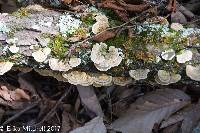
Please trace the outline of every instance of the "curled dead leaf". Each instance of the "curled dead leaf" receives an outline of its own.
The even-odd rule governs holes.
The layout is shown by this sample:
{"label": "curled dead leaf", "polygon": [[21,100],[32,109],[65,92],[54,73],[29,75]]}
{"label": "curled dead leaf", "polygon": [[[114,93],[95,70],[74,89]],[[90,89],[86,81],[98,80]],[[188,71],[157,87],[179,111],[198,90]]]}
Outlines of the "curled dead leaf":
{"label": "curled dead leaf", "polygon": [[111,1],[105,0],[107,1],[105,1],[102,3],[98,3],[97,6],[103,8],[108,8],[116,10],[125,11],[125,9],[124,8],[117,5]]}
{"label": "curled dead leaf", "polygon": [[101,33],[96,35],[92,38],[94,42],[95,41],[98,42],[102,42],[109,39],[114,37],[116,34],[117,33],[109,31],[105,31]]}
{"label": "curled dead leaf", "polygon": [[7,87],[8,86],[1,86],[0,91],[0,95],[4,100],[8,101],[12,101],[12,99],[9,93],[9,91]]}
{"label": "curled dead leaf", "polygon": [[132,12],[141,12],[145,10],[149,7],[150,7],[150,5],[145,3],[137,5],[131,4],[127,4],[123,2],[119,2],[121,6],[122,5],[124,8],[125,9]]}
{"label": "curled dead leaf", "polygon": [[70,4],[74,1],[72,0],[63,0],[61,1],[65,4]]}
{"label": "curled dead leaf", "polygon": [[29,95],[23,90],[18,88],[14,90],[10,90],[7,88],[11,86],[9,85],[5,86],[7,85],[1,85],[0,91],[0,95],[4,100],[9,101],[17,101],[23,99],[29,100],[31,99]]}
{"label": "curled dead leaf", "polygon": [[128,15],[126,11],[124,11],[114,10],[115,13],[120,17],[122,21],[127,22],[129,21]]}
{"label": "curled dead leaf", "polygon": [[23,99],[30,100],[30,96],[23,90],[18,88],[14,91],[12,91],[11,96],[12,99],[14,100],[18,100]]}

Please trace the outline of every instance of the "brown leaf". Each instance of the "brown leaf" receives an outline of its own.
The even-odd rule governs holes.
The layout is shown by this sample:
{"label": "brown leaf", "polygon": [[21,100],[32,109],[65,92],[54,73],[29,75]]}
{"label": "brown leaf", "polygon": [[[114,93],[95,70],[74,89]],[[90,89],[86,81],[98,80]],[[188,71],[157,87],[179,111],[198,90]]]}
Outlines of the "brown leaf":
{"label": "brown leaf", "polygon": [[116,10],[124,11],[126,10],[122,7],[121,7],[112,1],[107,0],[102,3],[98,3],[97,6],[103,8],[108,8]]}
{"label": "brown leaf", "polygon": [[87,6],[85,5],[79,5],[71,7],[70,8],[70,9],[76,12],[84,12],[87,8]]}
{"label": "brown leaf", "polygon": [[183,92],[179,90],[171,89],[160,89],[145,95],[136,100],[136,102],[131,105],[130,109],[127,110],[120,118],[113,122],[112,127],[113,125],[113,129],[126,133],[151,133],[154,126],[154,124],[159,124],[162,120],[167,118],[172,114],[190,103],[190,97]]}
{"label": "brown leaf", "polygon": [[105,31],[101,33],[96,35],[92,38],[94,42],[95,41],[98,42],[102,42],[109,39],[114,37],[116,34],[117,33],[109,31]]}
{"label": "brown leaf", "polygon": [[116,14],[120,17],[122,21],[127,22],[129,21],[128,15],[126,11],[124,11],[114,10]]}
{"label": "brown leaf", "polygon": [[61,1],[65,4],[71,4],[73,0],[63,0]]}
{"label": "brown leaf", "polygon": [[144,4],[146,3],[138,5],[128,4],[121,2],[120,3],[124,8],[125,9],[128,11],[135,12],[141,12],[145,10],[151,6],[148,4]]}
{"label": "brown leaf", "polygon": [[169,0],[169,2],[166,8],[167,10],[171,12],[175,12],[176,10],[176,0]]}
{"label": "brown leaf", "polygon": [[13,92],[12,94],[11,92],[11,98],[15,100],[26,99],[26,100],[30,100],[30,96],[27,94],[26,93],[24,90],[18,88],[14,91]]}
{"label": "brown leaf", "polygon": [[66,111],[64,110],[62,114],[62,126],[61,131],[62,133],[66,133],[70,131],[71,130],[70,121],[69,115],[71,115]]}
{"label": "brown leaf", "polygon": [[8,89],[8,87],[11,87],[9,85],[5,86],[6,85],[1,85],[0,94],[1,97],[7,101],[15,101],[19,100],[24,99],[30,100],[30,96],[23,91],[23,90],[18,88],[13,91]]}
{"label": "brown leaf", "polygon": [[10,93],[7,87],[5,86],[1,86],[0,95],[1,97],[7,101],[13,101],[11,97]]}

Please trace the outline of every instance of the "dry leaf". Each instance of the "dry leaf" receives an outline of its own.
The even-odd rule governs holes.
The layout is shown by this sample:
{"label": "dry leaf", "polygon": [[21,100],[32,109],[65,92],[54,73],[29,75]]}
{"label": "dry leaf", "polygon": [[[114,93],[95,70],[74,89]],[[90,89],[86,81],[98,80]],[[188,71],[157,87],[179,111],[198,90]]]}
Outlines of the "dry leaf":
{"label": "dry leaf", "polygon": [[167,120],[163,121],[161,126],[160,127],[161,129],[164,128],[168,127],[177,123],[180,123],[181,121],[180,127],[181,133],[188,133],[192,132],[193,128],[197,125],[200,119],[200,115],[196,115],[200,112],[200,103],[196,104],[192,104],[189,106],[180,111],[173,115],[168,118]]}
{"label": "dry leaf", "polygon": [[108,132],[106,130],[106,128],[103,122],[103,118],[101,117],[96,117],[90,121],[89,122],[85,124],[85,126],[78,128],[70,132],[71,133],[104,133]]}
{"label": "dry leaf", "polygon": [[7,87],[5,86],[1,86],[0,95],[1,97],[7,101],[12,101],[12,99],[9,93],[9,91]]}
{"label": "dry leaf", "polygon": [[145,95],[136,100],[136,102],[131,105],[130,109],[127,110],[120,118],[113,122],[112,127],[113,125],[113,129],[120,131],[124,133],[151,133],[154,126],[154,124],[159,124],[162,120],[167,118],[173,113],[177,111],[190,103],[190,97],[181,91],[180,90],[170,89],[160,89]]}
{"label": "dry leaf", "polygon": [[61,129],[62,133],[66,133],[70,131],[71,129],[70,123],[71,125],[68,111],[64,110],[62,114],[62,128]]}
{"label": "dry leaf", "polygon": [[184,116],[184,119],[181,126],[181,133],[187,133],[191,132],[193,128],[197,125],[200,119],[200,115],[196,115],[200,112],[200,103],[199,103],[195,105],[191,105],[190,108],[189,106]]}
{"label": "dry leaf", "polygon": [[24,92],[24,90],[18,88],[14,91],[12,91],[11,96],[12,99],[15,100],[25,99],[30,100],[30,96]]}
{"label": "dry leaf", "polygon": [[[0,92],[0,96],[7,101],[15,101],[19,100],[24,99],[30,100],[30,96],[24,92],[24,90],[18,88],[13,91],[8,89],[7,86],[3,85],[1,85]],[[10,87],[9,84],[8,87]]]}
{"label": "dry leaf", "polygon": [[175,23],[187,24],[185,23],[187,23],[187,19],[186,18],[181,12],[178,11],[176,12],[171,13],[171,21]]}
{"label": "dry leaf", "polygon": [[108,39],[112,38],[117,34],[114,32],[109,31],[105,31],[99,34],[94,36],[92,39],[97,42],[102,42]]}
{"label": "dry leaf", "polygon": [[65,4],[71,4],[73,0],[63,0],[61,1]]}
{"label": "dry leaf", "polygon": [[85,106],[88,109],[94,113],[99,116],[103,116],[103,112],[99,102],[93,88],[90,86],[84,87],[86,86],[77,85],[77,89],[79,93],[81,100],[81,101]]}

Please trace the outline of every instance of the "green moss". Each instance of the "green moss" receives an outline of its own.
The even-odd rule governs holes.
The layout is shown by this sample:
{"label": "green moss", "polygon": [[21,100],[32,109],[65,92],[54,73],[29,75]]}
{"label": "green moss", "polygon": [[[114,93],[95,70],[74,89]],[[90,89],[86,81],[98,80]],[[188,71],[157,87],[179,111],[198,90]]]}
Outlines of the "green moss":
{"label": "green moss", "polygon": [[83,28],[79,28],[75,31],[74,35],[75,35],[81,38],[86,38],[87,34],[87,29]]}
{"label": "green moss", "polygon": [[64,39],[61,35],[56,35],[50,42],[49,47],[51,48],[53,55],[54,56],[60,59],[63,59],[64,58],[66,53],[68,49],[66,45],[66,41]]}
{"label": "green moss", "polygon": [[89,25],[89,26],[94,24],[95,22],[95,20],[93,14],[87,14],[86,16],[82,16],[81,19],[81,20],[84,24]]}
{"label": "green moss", "polygon": [[106,40],[105,43],[109,46],[122,47],[123,47],[123,43],[124,45],[129,39],[127,35],[121,34],[113,38]]}
{"label": "green moss", "polygon": [[29,14],[27,9],[25,8],[21,8],[17,11],[12,13],[12,15],[18,17],[18,18],[27,17],[28,15]]}

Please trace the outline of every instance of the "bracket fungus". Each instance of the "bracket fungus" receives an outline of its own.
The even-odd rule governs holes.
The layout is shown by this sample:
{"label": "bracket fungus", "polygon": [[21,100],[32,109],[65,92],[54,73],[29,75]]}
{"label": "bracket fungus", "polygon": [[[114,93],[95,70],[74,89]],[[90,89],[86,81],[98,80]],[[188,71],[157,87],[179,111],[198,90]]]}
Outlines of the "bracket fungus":
{"label": "bracket fungus", "polygon": [[94,83],[93,84],[95,87],[108,86],[112,85],[112,76],[111,76],[104,74],[96,74],[94,78]]}
{"label": "bracket fungus", "polygon": [[186,68],[186,72],[187,76],[191,78],[191,79],[196,81],[200,81],[200,65],[195,66],[189,65],[187,65]]}
{"label": "bracket fungus", "polygon": [[63,74],[63,77],[67,79],[69,83],[73,84],[74,85],[91,86],[89,85],[92,85],[94,82],[94,77],[91,76],[85,72],[75,71],[70,72],[65,74]]}
{"label": "bracket fungus", "polygon": [[49,65],[52,70],[57,71],[67,71],[71,69],[72,69],[72,68],[67,61],[60,61],[60,60],[55,58],[51,58],[50,60],[49,58]]}
{"label": "bracket fungus", "polygon": [[176,31],[184,30],[183,29],[183,28],[182,24],[178,23],[172,23],[170,27],[172,27],[170,28]]}
{"label": "bracket fungus", "polygon": [[175,56],[175,51],[172,49],[168,49],[170,50],[165,50],[165,51],[161,53],[161,57],[165,60],[172,60]]}
{"label": "bracket fungus", "polygon": [[124,86],[125,86],[132,83],[133,82],[131,78],[127,77],[113,77],[113,82],[115,85]]}
{"label": "bracket fungus", "polygon": [[101,15],[97,15],[96,18],[95,16],[96,22],[92,27],[92,32],[95,34],[97,34],[101,32],[106,30],[109,26],[108,18],[104,15],[100,14]]}
{"label": "bracket fungus", "polygon": [[148,73],[151,71],[148,69],[139,69],[135,70],[131,70],[129,71],[129,75],[136,80],[146,79],[148,75]]}
{"label": "bracket fungus", "polygon": [[159,70],[155,79],[155,81],[159,84],[163,85],[167,85],[178,82],[181,78],[181,75],[180,74],[176,74],[163,70]]}
{"label": "bracket fungus", "polygon": [[188,61],[192,60],[193,53],[191,52],[193,51],[187,50],[183,50],[179,52],[181,53],[177,55],[176,56],[177,62],[180,63],[186,63]]}
{"label": "bracket fungus", "polygon": [[32,53],[32,55],[37,62],[44,62],[47,58],[50,53],[51,53],[51,49],[49,48],[43,48],[45,49],[40,49]]}
{"label": "bracket fungus", "polygon": [[14,64],[11,62],[0,62],[0,75],[2,75],[10,70],[11,70],[11,69]]}
{"label": "bracket fungus", "polygon": [[120,51],[119,53],[119,49],[114,47],[115,46],[110,46],[108,50],[107,44],[103,43],[98,44],[98,43],[94,45],[92,49],[91,56],[91,60],[96,64],[94,64],[98,70],[102,71],[106,71],[113,67],[118,66],[121,62],[123,57],[122,57],[123,55]]}

